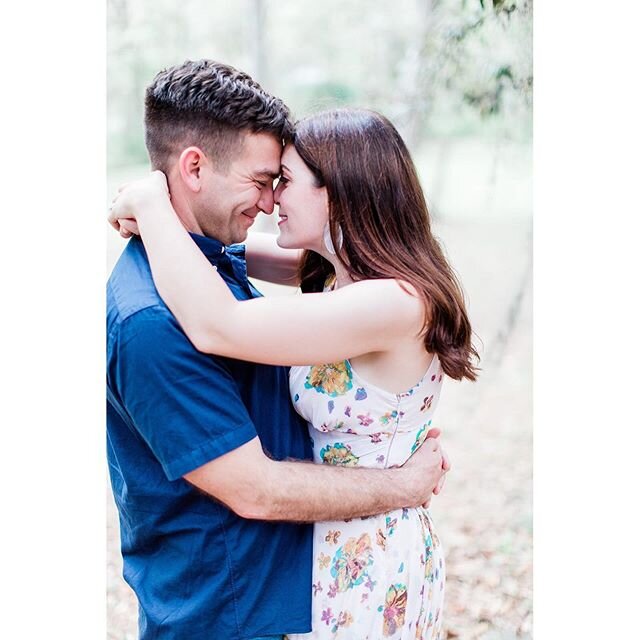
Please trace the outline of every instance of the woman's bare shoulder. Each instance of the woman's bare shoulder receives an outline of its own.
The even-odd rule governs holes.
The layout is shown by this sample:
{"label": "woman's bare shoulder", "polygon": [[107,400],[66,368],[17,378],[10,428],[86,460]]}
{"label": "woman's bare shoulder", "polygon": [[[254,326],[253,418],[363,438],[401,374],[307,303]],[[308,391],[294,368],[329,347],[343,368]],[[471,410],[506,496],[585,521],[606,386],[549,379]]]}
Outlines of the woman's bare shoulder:
{"label": "woman's bare shoulder", "polygon": [[387,314],[394,316],[399,324],[414,327],[423,325],[425,314],[425,302],[414,285],[404,280],[388,278],[390,279],[372,279],[362,280],[336,291],[347,293],[350,288],[354,296],[366,300],[371,306],[372,312]]}

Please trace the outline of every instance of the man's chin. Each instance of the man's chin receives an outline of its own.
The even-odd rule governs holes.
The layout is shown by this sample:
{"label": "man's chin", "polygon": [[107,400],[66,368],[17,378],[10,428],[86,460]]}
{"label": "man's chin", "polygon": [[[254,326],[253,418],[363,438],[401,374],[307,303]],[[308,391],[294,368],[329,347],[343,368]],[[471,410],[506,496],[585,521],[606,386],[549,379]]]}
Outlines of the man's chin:
{"label": "man's chin", "polygon": [[235,244],[242,243],[246,241],[248,236],[248,230],[243,230],[233,234],[233,236],[230,242],[226,244]]}

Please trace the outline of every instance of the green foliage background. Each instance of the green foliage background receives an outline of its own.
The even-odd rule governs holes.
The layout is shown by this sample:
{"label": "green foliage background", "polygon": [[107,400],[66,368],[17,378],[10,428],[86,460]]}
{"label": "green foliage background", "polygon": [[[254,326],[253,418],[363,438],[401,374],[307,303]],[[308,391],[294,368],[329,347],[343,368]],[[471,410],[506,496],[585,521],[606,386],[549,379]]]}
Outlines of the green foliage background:
{"label": "green foliage background", "polygon": [[427,139],[460,137],[530,143],[531,134],[532,58],[532,1],[519,0],[324,0],[320,2],[284,0],[108,0],[108,161],[110,169],[147,162],[142,125],[143,90],[159,69],[190,59],[207,57],[224,61],[251,73],[266,89],[284,99],[297,116],[336,105],[357,105],[377,109],[392,119],[414,151],[418,151]]}

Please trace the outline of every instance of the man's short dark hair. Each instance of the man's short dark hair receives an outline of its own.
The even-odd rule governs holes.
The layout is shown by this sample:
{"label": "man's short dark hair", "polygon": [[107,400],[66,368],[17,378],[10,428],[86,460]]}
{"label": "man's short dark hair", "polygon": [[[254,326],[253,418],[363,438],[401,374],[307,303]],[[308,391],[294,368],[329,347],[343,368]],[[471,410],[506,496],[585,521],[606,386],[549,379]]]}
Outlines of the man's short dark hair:
{"label": "man's short dark hair", "polygon": [[195,61],[188,61],[158,73],[146,91],[145,102],[145,141],[153,168],[167,172],[169,158],[189,146],[199,146],[219,169],[224,169],[240,149],[244,132],[267,132],[284,141],[291,140],[293,125],[288,107],[279,99],[267,93],[247,74],[228,65],[205,59]]}

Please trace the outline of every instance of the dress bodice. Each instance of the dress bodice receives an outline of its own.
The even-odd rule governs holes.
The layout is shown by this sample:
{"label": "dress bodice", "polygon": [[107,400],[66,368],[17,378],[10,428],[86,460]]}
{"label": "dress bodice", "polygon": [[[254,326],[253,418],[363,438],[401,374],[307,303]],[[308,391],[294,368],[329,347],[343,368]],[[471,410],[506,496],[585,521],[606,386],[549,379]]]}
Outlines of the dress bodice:
{"label": "dress bodice", "polygon": [[381,389],[361,378],[348,360],[332,364],[292,367],[290,374],[290,392],[295,409],[309,423],[315,461],[327,464],[384,468],[401,465],[412,455],[426,437],[440,395],[444,374],[438,358],[435,354],[428,369],[419,382],[404,393],[394,393]]}

